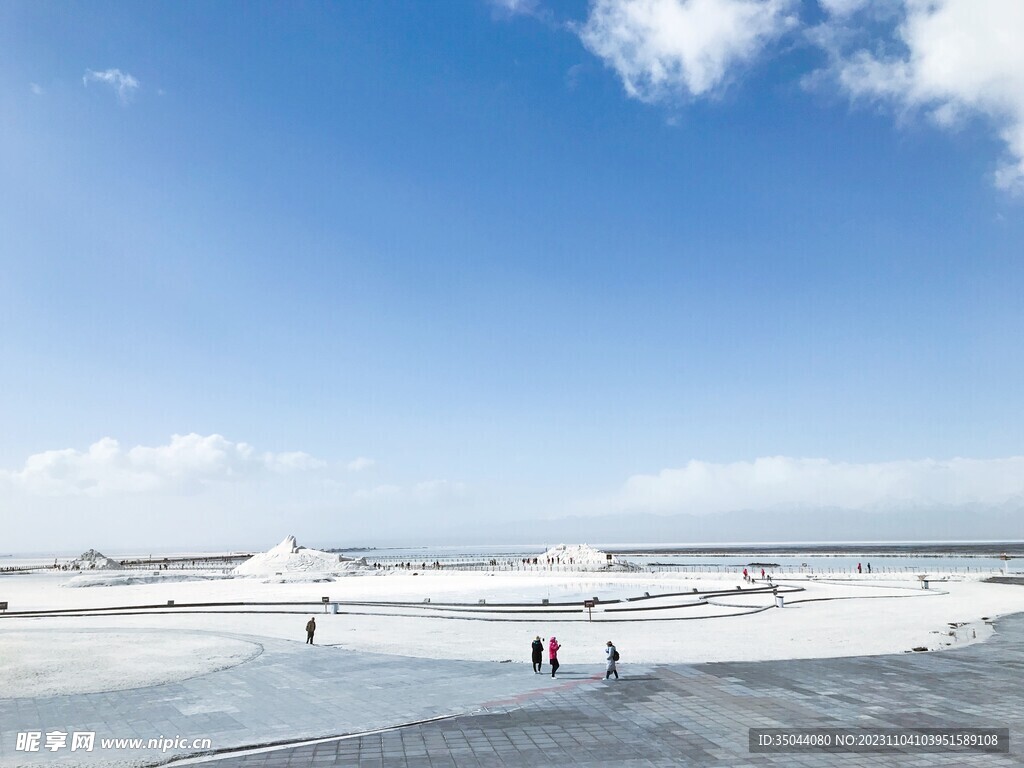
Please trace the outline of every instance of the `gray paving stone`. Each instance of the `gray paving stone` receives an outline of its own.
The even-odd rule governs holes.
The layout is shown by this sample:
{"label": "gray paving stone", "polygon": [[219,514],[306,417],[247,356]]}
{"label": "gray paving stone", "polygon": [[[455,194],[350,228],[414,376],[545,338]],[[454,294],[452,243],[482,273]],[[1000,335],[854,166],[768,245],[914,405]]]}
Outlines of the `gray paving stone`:
{"label": "gray paving stone", "polygon": [[[177,683],[134,690],[26,700],[0,700],[0,765],[69,765],[81,754],[15,753],[14,734],[26,730],[96,730],[97,738],[117,735],[211,737],[216,748],[352,733],[444,715],[452,717],[379,733],[249,754],[228,754],[208,763],[211,768],[282,768],[286,766],[374,766],[378,768],[432,768],[558,766],[721,766],[725,768],[792,766],[849,768],[1024,765],[1018,738],[1024,719],[1020,683],[1024,665],[1024,619],[1024,615],[999,620],[997,635],[986,643],[940,653],[859,658],[642,667],[623,664],[623,680],[604,681],[587,670],[568,667],[558,680],[523,672],[523,666],[411,659],[345,652],[341,664],[338,650],[267,640],[263,655],[241,666]],[[748,728],[753,727],[861,727],[978,726],[1011,728],[1010,755],[958,753],[754,754],[748,751]],[[81,755],[87,766],[130,759],[153,763],[167,758],[140,751]],[[428,678],[430,685],[408,683]]]}

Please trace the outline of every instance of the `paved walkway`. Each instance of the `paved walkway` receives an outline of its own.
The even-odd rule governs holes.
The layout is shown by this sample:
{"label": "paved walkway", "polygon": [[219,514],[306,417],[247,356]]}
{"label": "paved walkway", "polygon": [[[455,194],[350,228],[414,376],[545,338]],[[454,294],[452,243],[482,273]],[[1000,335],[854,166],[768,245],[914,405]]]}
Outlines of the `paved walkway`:
{"label": "paved walkway", "polygon": [[[1021,738],[1024,728],[1024,614],[997,622],[997,635],[987,642],[946,652],[840,659],[639,667],[623,664],[621,681],[595,680],[594,669],[563,667],[558,681],[531,673],[525,664],[491,664],[384,657],[268,640],[260,658],[231,669],[182,682],[128,691],[26,700],[0,700],[0,765],[67,764],[82,753],[15,753],[14,732],[25,730],[96,730],[97,737],[125,735],[210,737],[216,749],[303,737],[348,734],[455,713],[462,715],[389,731],[267,751],[220,756],[208,768],[327,766],[446,768],[555,765],[586,766],[852,766],[1024,766]],[[947,753],[753,754],[748,750],[749,727],[867,727],[872,728],[927,726],[1010,728],[1010,754]],[[168,759],[137,750],[85,755],[90,765]]]}
{"label": "paved walkway", "polygon": [[[216,749],[349,733],[475,711],[485,704],[561,684],[547,676],[533,675],[525,665],[431,660],[352,652],[329,646],[309,646],[299,642],[217,633],[260,644],[264,651],[253,660],[227,669],[178,682],[120,691],[24,699],[0,699],[0,766],[31,764],[102,765],[106,761],[137,761],[149,765],[192,750],[170,750],[164,754],[145,749],[100,750],[100,738],[209,738]],[[96,732],[97,747],[91,754],[65,749],[32,753],[17,750],[17,733],[31,731]],[[132,630],[116,629],[119,636]]]}

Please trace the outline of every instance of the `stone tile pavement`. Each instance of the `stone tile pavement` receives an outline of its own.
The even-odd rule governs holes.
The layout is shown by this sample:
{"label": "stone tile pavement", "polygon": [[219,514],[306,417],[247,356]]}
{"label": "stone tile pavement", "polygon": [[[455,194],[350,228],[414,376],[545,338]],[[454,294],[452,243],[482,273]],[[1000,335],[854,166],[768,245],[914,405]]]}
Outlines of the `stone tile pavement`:
{"label": "stone tile pavement", "polygon": [[[421,659],[352,652],[328,646],[308,646],[300,642],[213,633],[259,643],[264,651],[251,662],[178,682],[120,691],[20,699],[0,699],[0,765],[101,765],[114,762],[152,764],[192,750],[171,750],[166,753],[143,749],[94,750],[92,754],[67,749],[29,753],[17,750],[17,733],[31,731],[95,732],[97,738],[209,738],[216,749],[349,733],[474,711],[484,704],[547,688],[558,681],[531,673],[526,665]],[[0,697],[3,689],[0,663]],[[118,634],[132,631],[118,628]]]}
{"label": "stone tile pavement", "polygon": [[[71,754],[34,756],[12,751],[15,730],[65,725],[110,734],[210,736],[216,749],[314,736],[349,735],[317,743],[222,755],[204,762],[211,768],[310,766],[353,766],[357,768],[474,768],[510,766],[714,766],[899,767],[1024,765],[1024,752],[1017,740],[1024,731],[1024,615],[999,620],[995,637],[985,643],[938,653],[835,659],[640,667],[625,664],[620,681],[602,681],[593,668],[562,667],[559,680],[531,673],[525,664],[491,664],[413,659],[352,653],[267,640],[263,655],[244,665],[186,681],[130,691],[28,700],[0,700],[0,765],[69,765]],[[1010,754],[947,753],[753,754],[748,749],[748,728],[753,727],[1005,727],[1010,729]],[[153,763],[166,759],[140,751],[88,755],[87,764]],[[358,733],[445,715],[452,717],[373,733]]]}
{"label": "stone tile pavement", "polygon": [[[291,766],[353,766],[359,768],[463,768],[547,766],[613,766],[653,768],[664,766],[718,766],[725,768],[756,766],[846,767],[1024,766],[1024,749],[1019,741],[1024,723],[1024,615],[1000,620],[997,635],[988,642],[940,653],[835,659],[661,666],[639,670],[624,664],[621,681],[592,680],[531,696],[514,706],[495,706],[484,712],[355,738],[253,754],[223,757],[209,764],[210,768],[283,768]],[[749,752],[749,727],[895,728],[893,727],[1007,727],[1011,733],[1009,754],[895,752],[758,754]]]}

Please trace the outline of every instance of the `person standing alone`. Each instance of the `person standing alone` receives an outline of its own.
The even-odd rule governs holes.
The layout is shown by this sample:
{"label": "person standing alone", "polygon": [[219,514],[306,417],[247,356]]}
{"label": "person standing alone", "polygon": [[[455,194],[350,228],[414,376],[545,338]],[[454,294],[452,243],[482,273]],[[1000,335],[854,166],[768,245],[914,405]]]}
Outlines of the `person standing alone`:
{"label": "person standing alone", "polygon": [[619,658],[618,652],[613,643],[609,640],[606,645],[606,674],[605,679],[609,679],[614,673],[615,679],[619,678],[617,671],[616,664]]}
{"label": "person standing alone", "polygon": [[306,625],[307,639],[306,644],[313,644],[313,640],[316,627],[315,619],[312,616]]}
{"label": "person standing alone", "polygon": [[532,655],[533,671],[539,674],[542,670],[542,665],[543,643],[539,635],[536,637],[532,644]]}
{"label": "person standing alone", "polygon": [[549,653],[549,659],[552,670],[551,677],[555,678],[557,669],[560,665],[557,657],[557,653],[561,646],[557,641],[557,639],[553,636],[550,640],[548,649]]}

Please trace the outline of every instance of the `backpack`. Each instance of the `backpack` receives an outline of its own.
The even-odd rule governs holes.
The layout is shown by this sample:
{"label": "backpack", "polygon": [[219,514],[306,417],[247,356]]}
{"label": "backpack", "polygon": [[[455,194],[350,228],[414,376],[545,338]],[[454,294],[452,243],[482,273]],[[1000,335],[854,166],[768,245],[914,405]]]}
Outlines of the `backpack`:
{"label": "backpack", "polygon": [[619,653],[617,649],[615,649],[614,651],[613,649],[612,657],[613,661],[619,661],[620,657]]}

